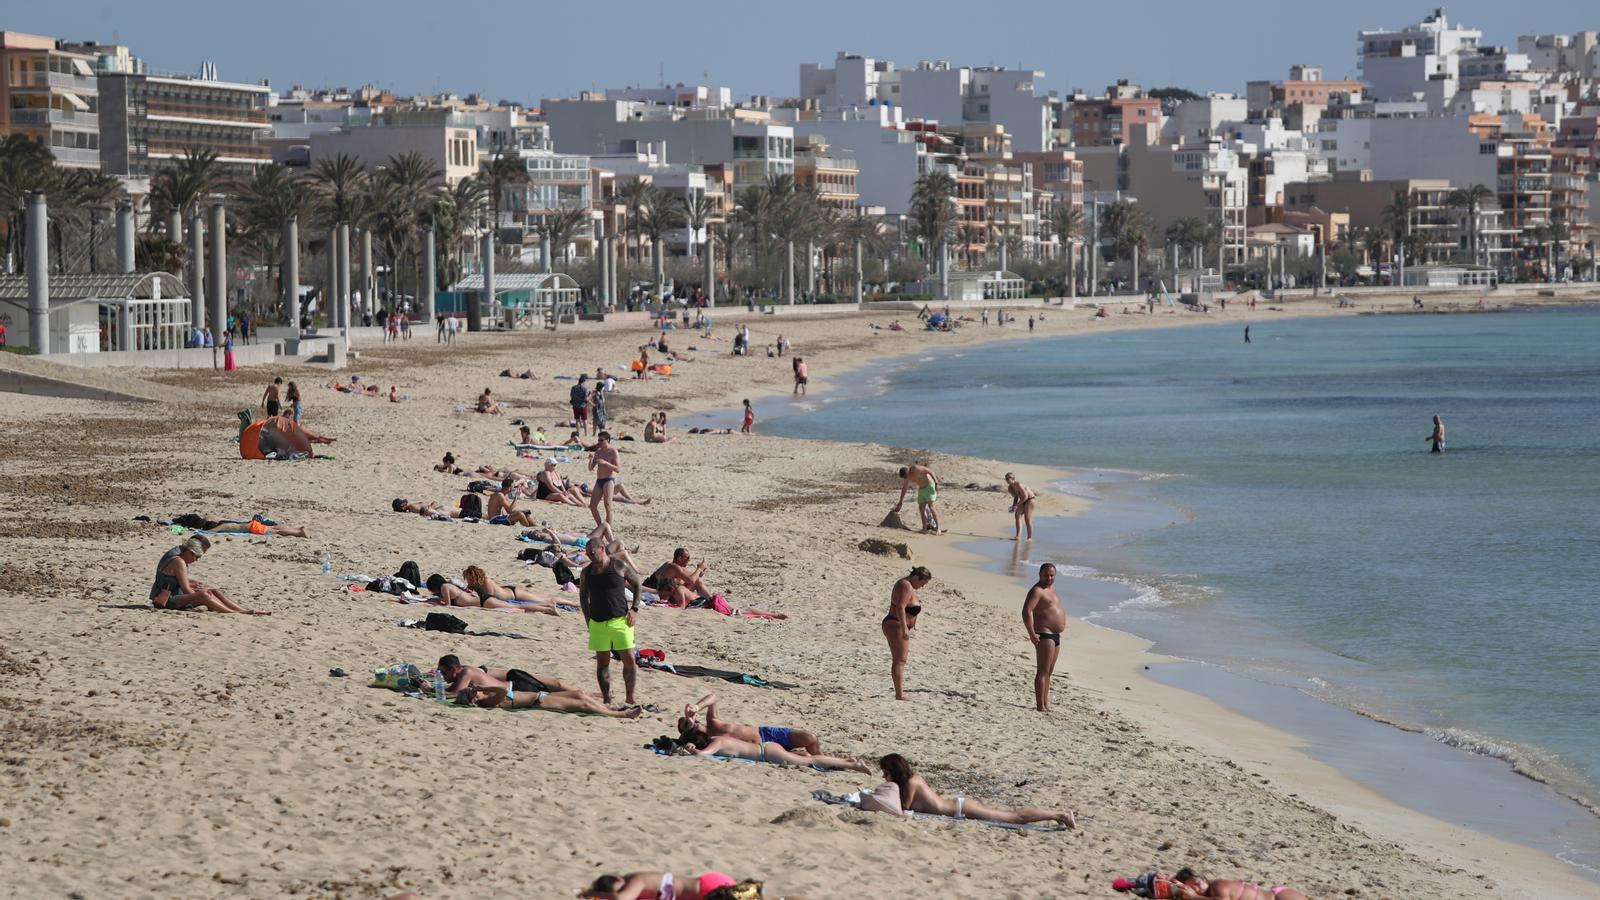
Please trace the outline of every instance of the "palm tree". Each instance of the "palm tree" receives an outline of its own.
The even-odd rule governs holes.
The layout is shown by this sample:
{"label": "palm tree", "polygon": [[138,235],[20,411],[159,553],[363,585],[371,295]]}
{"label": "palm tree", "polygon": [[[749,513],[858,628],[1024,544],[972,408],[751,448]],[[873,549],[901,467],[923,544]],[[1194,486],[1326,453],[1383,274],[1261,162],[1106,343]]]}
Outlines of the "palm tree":
{"label": "palm tree", "polygon": [[1483,184],[1475,184],[1469,187],[1454,190],[1448,195],[1447,204],[1453,208],[1466,210],[1467,214],[1473,265],[1480,264],[1479,243],[1481,221],[1480,212],[1486,203],[1496,197],[1495,192]]}
{"label": "palm tree", "polygon": [[638,228],[649,239],[652,249],[654,281],[659,290],[664,278],[664,264],[662,240],[665,233],[679,226],[680,222],[676,197],[666,190],[650,185],[644,195],[642,209],[638,221]]}
{"label": "palm tree", "polygon": [[464,274],[464,253],[470,242],[483,213],[486,197],[486,186],[476,176],[465,178],[450,186],[436,196],[429,212],[436,239],[435,253],[440,257],[436,275],[441,280],[434,287],[441,288],[457,282]]}
{"label": "palm tree", "polygon": [[417,261],[415,244],[420,226],[443,188],[443,171],[427,157],[418,152],[413,151],[390,157],[379,169],[372,181],[377,190],[368,194],[374,201],[374,230],[381,242],[388,265],[391,283],[387,285],[391,298],[400,287],[398,277],[403,259],[410,255],[414,272]]}
{"label": "palm tree", "polygon": [[1075,297],[1077,288],[1076,267],[1076,249],[1077,239],[1083,235],[1085,222],[1082,208],[1069,203],[1055,205],[1051,210],[1047,224],[1050,233],[1054,235],[1061,245],[1066,262],[1065,276],[1069,293]]}
{"label": "palm tree", "polygon": [[4,220],[6,236],[5,252],[15,260],[25,260],[25,215],[30,196],[36,190],[46,190],[58,174],[53,155],[45,142],[20,134],[0,136],[0,220]]}
{"label": "palm tree", "polygon": [[1563,219],[1553,219],[1545,228],[1545,237],[1548,242],[1548,252],[1549,280],[1553,282],[1559,280],[1560,265],[1563,260],[1567,245],[1572,241],[1573,231],[1570,224]]}
{"label": "palm tree", "polygon": [[766,190],[772,198],[772,211],[769,225],[773,234],[785,247],[784,294],[789,303],[795,302],[793,254],[796,246],[815,237],[819,229],[820,205],[814,191],[809,188],[796,188],[792,175],[769,176]]}
{"label": "palm tree", "polygon": [[245,247],[254,252],[270,275],[275,265],[281,266],[282,256],[280,245],[285,224],[290,220],[305,216],[313,208],[313,193],[306,179],[277,164],[270,164],[256,169],[252,176],[237,183],[233,191],[238,198],[238,233]]}
{"label": "palm tree", "polygon": [[616,191],[617,198],[625,208],[627,220],[625,224],[625,241],[635,249],[634,261],[639,262],[642,257],[642,248],[637,241],[641,233],[640,220],[654,186],[651,182],[638,178],[620,184]]}
{"label": "palm tree", "polygon": [[677,198],[680,207],[679,211],[685,226],[689,230],[688,243],[688,251],[691,256],[695,256],[694,249],[698,233],[716,216],[719,210],[719,204],[703,193],[690,196],[682,196]]}
{"label": "palm tree", "polygon": [[870,249],[875,251],[883,244],[883,224],[881,218],[859,208],[851,214],[843,218],[840,224],[842,236],[854,244],[854,275],[857,288],[857,300],[861,299],[865,277],[864,266],[864,255]]}
{"label": "palm tree", "polygon": [[493,157],[484,162],[480,175],[486,188],[488,204],[492,213],[491,228],[497,229],[502,226],[501,215],[506,189],[528,183],[527,164],[518,156],[508,156],[498,152]]}
{"label": "palm tree", "polygon": [[1120,259],[1125,251],[1129,252],[1132,262],[1133,285],[1137,291],[1139,284],[1139,254],[1149,241],[1151,224],[1147,213],[1131,201],[1119,200],[1107,206],[1102,216],[1101,231],[1112,239],[1115,259]]}
{"label": "palm tree", "polygon": [[367,175],[360,161],[356,158],[347,154],[338,154],[318,161],[311,176],[321,195],[324,218],[329,225],[348,224],[357,218],[361,189]]}
{"label": "palm tree", "polygon": [[939,253],[939,269],[942,274],[945,269],[945,247],[957,224],[957,213],[954,198],[956,187],[955,179],[943,171],[936,171],[919,177],[914,187],[910,207],[910,217],[914,235],[923,246],[923,254],[926,259],[929,250],[937,249]]}
{"label": "palm tree", "polygon": [[1395,192],[1390,204],[1384,207],[1382,214],[1385,225],[1396,246],[1402,250],[1401,264],[1403,268],[1407,253],[1415,248],[1411,240],[1412,222],[1417,204],[1414,195],[1408,190]]}
{"label": "palm tree", "polygon": [[560,262],[566,263],[568,246],[583,233],[590,218],[588,208],[573,207],[560,209],[545,215],[540,230],[543,239],[551,249],[552,263],[556,260],[558,250]]}
{"label": "palm tree", "polygon": [[219,187],[223,178],[216,151],[191,146],[185,150],[183,155],[167,164],[151,181],[151,209],[158,217],[174,211],[187,218],[197,213],[200,201]]}

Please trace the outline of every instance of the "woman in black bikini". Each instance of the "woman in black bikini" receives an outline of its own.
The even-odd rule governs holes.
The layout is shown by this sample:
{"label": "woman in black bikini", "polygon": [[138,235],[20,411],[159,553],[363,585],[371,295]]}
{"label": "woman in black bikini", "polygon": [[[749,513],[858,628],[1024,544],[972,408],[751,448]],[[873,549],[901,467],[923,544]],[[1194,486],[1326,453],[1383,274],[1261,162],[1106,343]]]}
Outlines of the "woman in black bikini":
{"label": "woman in black bikini", "polygon": [[1033,537],[1033,517],[1035,493],[1020,482],[1013,473],[1006,473],[1005,478],[1007,489],[1013,500],[1011,511],[1014,515],[1015,522],[1014,541],[1020,538],[1023,524],[1026,523],[1027,531],[1027,539],[1031,541]]}
{"label": "woman in black bikini", "polygon": [[904,669],[908,658],[911,633],[922,610],[917,592],[931,582],[931,573],[927,568],[919,566],[912,569],[908,575],[895,583],[891,593],[891,607],[881,624],[881,629],[888,642],[892,657],[892,677],[896,700],[906,700],[903,684]]}

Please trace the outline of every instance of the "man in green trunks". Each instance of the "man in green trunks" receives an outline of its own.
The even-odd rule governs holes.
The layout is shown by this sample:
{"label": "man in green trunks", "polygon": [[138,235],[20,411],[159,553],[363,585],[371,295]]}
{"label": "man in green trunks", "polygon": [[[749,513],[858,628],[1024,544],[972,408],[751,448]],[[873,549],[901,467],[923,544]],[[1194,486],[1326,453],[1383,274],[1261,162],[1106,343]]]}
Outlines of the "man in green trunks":
{"label": "man in green trunks", "polygon": [[910,466],[900,468],[898,473],[902,481],[899,499],[893,510],[897,513],[901,511],[907,493],[914,484],[917,488],[917,503],[924,533],[943,534],[934,505],[937,499],[937,480],[931,470],[920,462],[913,462]]}
{"label": "man in green trunks", "polygon": [[610,556],[602,541],[590,540],[585,549],[590,561],[579,576],[579,604],[587,624],[589,636],[588,649],[595,654],[597,679],[604,703],[611,703],[611,691],[609,665],[613,651],[621,653],[625,690],[625,704],[635,706],[636,666],[633,631],[642,591],[642,578],[630,564]]}

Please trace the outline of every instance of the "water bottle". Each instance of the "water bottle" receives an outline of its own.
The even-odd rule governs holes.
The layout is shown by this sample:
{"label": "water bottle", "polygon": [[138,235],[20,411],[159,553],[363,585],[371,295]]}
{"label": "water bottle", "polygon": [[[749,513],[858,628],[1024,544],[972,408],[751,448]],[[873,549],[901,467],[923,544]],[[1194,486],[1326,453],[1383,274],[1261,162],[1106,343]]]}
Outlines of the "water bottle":
{"label": "water bottle", "polygon": [[330,575],[332,571],[332,558],[331,549],[325,548],[322,555],[322,574],[326,575]]}
{"label": "water bottle", "polygon": [[436,668],[432,675],[435,700],[442,703],[446,701],[446,687],[444,679],[441,672]]}

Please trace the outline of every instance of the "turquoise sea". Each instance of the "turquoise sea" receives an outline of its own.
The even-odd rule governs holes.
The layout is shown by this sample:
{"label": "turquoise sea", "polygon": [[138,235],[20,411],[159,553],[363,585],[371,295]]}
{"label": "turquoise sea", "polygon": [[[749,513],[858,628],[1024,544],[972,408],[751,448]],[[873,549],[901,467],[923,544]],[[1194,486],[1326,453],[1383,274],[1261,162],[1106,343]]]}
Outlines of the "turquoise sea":
{"label": "turquoise sea", "polygon": [[[1600,407],[1600,310],[1586,308],[1490,314],[1349,317],[1257,323],[1247,346],[1237,324],[1056,337],[941,353],[878,373],[803,414],[766,419],[763,430],[796,436],[887,443],[1069,468],[1082,473],[1058,487],[1100,501],[1085,522],[1048,522],[1022,557],[1065,561],[1083,589],[1067,600],[1076,614],[1154,639],[1158,651],[1201,661],[1419,730],[1452,747],[1502,759],[1569,796],[1600,799]],[[1431,456],[1425,441],[1436,413],[1448,426],[1447,452]]]}

